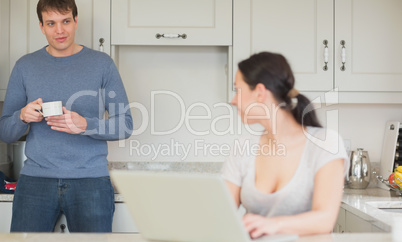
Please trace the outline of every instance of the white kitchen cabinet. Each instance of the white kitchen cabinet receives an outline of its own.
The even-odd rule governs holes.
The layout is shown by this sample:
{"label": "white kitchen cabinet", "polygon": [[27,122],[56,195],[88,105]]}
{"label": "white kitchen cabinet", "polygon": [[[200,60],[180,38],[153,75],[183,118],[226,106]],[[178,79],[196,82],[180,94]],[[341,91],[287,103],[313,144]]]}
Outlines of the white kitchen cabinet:
{"label": "white kitchen cabinet", "polygon": [[0,202],[0,212],[1,216],[0,223],[0,233],[8,233],[10,232],[12,213],[12,202]]}
{"label": "white kitchen cabinet", "polygon": [[232,0],[194,0],[190,1],[184,0],[112,0],[112,45],[201,45],[228,46],[232,45]]}
{"label": "white kitchen cabinet", "polygon": [[386,231],[382,230],[383,229],[376,227],[378,226],[372,225],[372,227],[371,232],[376,233],[386,233]]}
{"label": "white kitchen cabinet", "polygon": [[0,60],[0,101],[4,101],[5,95],[6,90],[10,72],[9,58],[10,54],[9,49],[9,34],[10,30],[9,25],[9,8],[10,0],[1,0],[0,3]]}
{"label": "white kitchen cabinet", "polygon": [[[138,230],[135,225],[129,213],[128,209],[125,204],[120,202],[116,202],[115,205],[115,210],[113,219],[112,230],[113,233],[138,233]],[[68,226],[65,215],[62,215],[58,221],[55,227],[55,232],[60,232],[69,233]]]}
{"label": "white kitchen cabinet", "polygon": [[372,228],[372,224],[370,222],[363,219],[352,213],[347,211],[345,215],[345,232],[350,233],[354,232],[355,233],[364,233],[371,232]]}
{"label": "white kitchen cabinet", "polygon": [[[76,0],[76,4],[78,9],[78,26],[75,38],[77,44],[81,44],[93,49],[99,50],[100,43],[100,39],[103,38],[103,51],[110,54],[110,0]],[[48,44],[47,43],[46,39],[39,27],[39,22],[36,14],[30,14],[28,23],[29,25],[28,29],[29,33],[28,48],[28,53],[39,49]],[[29,0],[29,13],[36,13],[36,7],[38,0]]]}
{"label": "white kitchen cabinet", "polygon": [[338,216],[333,232],[338,233],[343,233],[345,232],[346,222],[346,210],[341,207],[339,211]]}
{"label": "white kitchen cabinet", "polygon": [[[113,233],[138,233],[138,230],[133,222],[133,221],[125,204],[120,202],[116,202],[115,205],[115,210],[113,219],[112,230]],[[55,227],[55,232],[60,232],[69,233],[68,226],[65,215],[62,215],[58,221]]]}
{"label": "white kitchen cabinet", "polygon": [[[311,0],[294,1],[290,0],[277,1],[273,0],[234,0],[233,65],[233,72],[237,71],[237,63],[255,53],[262,51],[268,51],[282,53],[288,60],[295,74],[296,82],[296,88],[305,92],[324,92],[336,87],[340,92],[340,102],[359,102],[398,103],[402,100],[397,92],[402,92],[402,50],[399,46],[402,41],[402,29],[399,25],[402,21],[402,2],[398,0],[323,0],[319,1]],[[328,59],[327,70],[324,70],[325,63],[324,54],[328,45]],[[341,41],[345,41],[344,50]],[[342,48],[345,54],[342,59]],[[323,43],[327,39],[327,45]],[[341,70],[343,63],[345,68]]]}
{"label": "white kitchen cabinet", "polygon": [[[36,7],[38,0],[14,0],[10,2],[10,42],[9,46],[10,52],[10,67],[11,69],[19,58],[24,55],[35,51],[47,45],[47,41],[40,29],[39,22],[36,12]],[[76,43],[81,44],[99,51],[100,47],[99,39],[104,38],[103,51],[110,54],[110,0],[76,0],[78,11],[78,27],[76,33]]]}
{"label": "white kitchen cabinet", "polygon": [[344,208],[341,205],[338,215],[333,231],[335,233],[382,233],[387,232],[382,229],[373,224],[375,224],[375,219],[371,219],[366,216],[365,217],[361,217]]}
{"label": "white kitchen cabinet", "polygon": [[[113,219],[112,232],[115,233],[138,233],[138,230],[135,225],[130,215],[127,207],[124,203],[116,202],[115,205],[115,211]],[[0,212],[1,216],[0,223],[0,233],[8,233],[10,232],[12,213],[12,201],[8,202],[0,202]],[[68,226],[65,215],[62,215],[57,222],[55,227],[54,232],[69,233]]]}
{"label": "white kitchen cabinet", "polygon": [[[274,0],[234,0],[234,24],[233,51],[234,71],[236,71],[238,62],[247,58],[251,55],[263,51],[269,51],[283,54],[288,60],[294,72],[298,89],[306,91],[320,91],[332,89],[333,84],[333,74],[332,61],[328,63],[328,69],[324,71],[324,40],[328,41],[328,46],[333,45],[333,4],[332,0],[305,0],[301,1],[287,0],[278,1]],[[333,58],[333,48],[329,48],[329,57]]]}
{"label": "white kitchen cabinet", "polygon": [[125,204],[120,202],[116,202],[115,205],[115,210],[113,223],[112,232],[117,233],[137,233],[139,232],[135,224],[134,223],[126,205]]}
{"label": "white kitchen cabinet", "polygon": [[54,229],[54,232],[67,233],[69,233],[68,226],[67,227],[67,222],[66,218],[64,214],[63,213],[57,222]]}
{"label": "white kitchen cabinet", "polygon": [[369,91],[392,92],[398,92],[402,91],[402,49],[399,47],[402,42],[402,30],[401,26],[402,20],[402,1],[398,0],[335,0],[335,45],[339,56],[341,47],[340,42],[345,41],[346,56],[345,71],[340,71],[341,64],[341,58],[336,58],[335,69],[336,69],[335,82],[340,91]]}

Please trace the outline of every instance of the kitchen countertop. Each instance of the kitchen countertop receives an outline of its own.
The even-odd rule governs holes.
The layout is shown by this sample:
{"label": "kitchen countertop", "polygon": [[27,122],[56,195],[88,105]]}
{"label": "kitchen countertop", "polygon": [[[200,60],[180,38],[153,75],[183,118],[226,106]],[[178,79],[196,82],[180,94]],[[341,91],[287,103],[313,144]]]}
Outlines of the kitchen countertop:
{"label": "kitchen countertop", "polygon": [[[220,172],[223,162],[120,162],[114,161],[116,162],[109,162],[109,170],[128,170],[143,171],[166,172],[192,173],[216,173]],[[13,201],[13,194],[0,194],[0,202],[9,202]],[[115,202],[123,202],[123,195],[119,194],[115,187],[116,194],[115,195]]]}
{"label": "kitchen countertop", "polygon": [[[68,234],[46,233],[34,234],[36,233],[14,233],[12,234],[0,234],[0,240],[5,242],[9,241],[18,242],[22,241],[37,242],[51,242],[55,241],[62,242],[79,242],[86,241],[103,242],[101,241],[110,242],[143,242],[147,241],[138,234]],[[369,242],[388,241],[392,241],[392,235],[389,233],[347,233],[345,234],[329,234],[300,237],[296,242],[349,242],[362,241]]]}
{"label": "kitchen countertop", "polygon": [[395,192],[386,190],[381,188],[370,188],[366,189],[345,189],[343,194],[341,207],[365,220],[371,223],[381,229],[390,233],[393,220],[393,217],[401,217],[402,213],[392,213],[381,210],[375,207],[375,204],[388,204],[397,202],[402,204],[402,196],[396,195]]}
{"label": "kitchen countertop", "polygon": [[[383,189],[373,187],[375,188],[361,189],[344,189],[342,200],[342,207],[352,213],[372,223],[372,224],[385,231],[391,231],[392,217],[397,216],[402,216],[402,214],[392,213],[382,211],[366,203],[369,202],[393,202],[397,201],[402,203],[402,196],[396,196],[395,192],[391,192]],[[109,169],[130,170],[164,172],[202,173],[217,173],[221,170],[222,162],[109,162]],[[11,202],[13,199],[13,195],[7,194],[0,194],[0,202]],[[115,202],[123,202],[124,200],[123,196],[119,194],[115,194]]]}

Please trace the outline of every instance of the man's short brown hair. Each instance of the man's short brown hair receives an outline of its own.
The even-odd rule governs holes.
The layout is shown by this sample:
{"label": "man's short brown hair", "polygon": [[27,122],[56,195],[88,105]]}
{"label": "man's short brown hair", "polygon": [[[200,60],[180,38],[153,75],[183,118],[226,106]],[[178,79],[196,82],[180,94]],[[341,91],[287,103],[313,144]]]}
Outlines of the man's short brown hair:
{"label": "man's short brown hair", "polygon": [[75,18],[78,14],[77,6],[76,5],[75,0],[39,0],[38,4],[37,5],[37,13],[39,20],[43,26],[43,19],[42,14],[43,12],[54,11],[63,14],[67,13],[72,10],[73,17],[75,21]]}

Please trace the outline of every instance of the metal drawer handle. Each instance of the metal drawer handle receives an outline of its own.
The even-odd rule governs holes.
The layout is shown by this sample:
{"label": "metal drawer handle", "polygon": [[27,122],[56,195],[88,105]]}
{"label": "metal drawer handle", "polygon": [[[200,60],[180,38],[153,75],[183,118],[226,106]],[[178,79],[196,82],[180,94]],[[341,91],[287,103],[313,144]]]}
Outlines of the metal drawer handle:
{"label": "metal drawer handle", "polygon": [[345,42],[343,39],[340,43],[342,46],[341,53],[342,65],[340,69],[341,71],[345,71],[346,67],[345,69],[346,59],[346,51]]}
{"label": "metal drawer handle", "polygon": [[157,33],[155,37],[158,39],[163,38],[179,38],[186,39],[187,37],[188,36],[184,33],[185,34],[163,34]]}
{"label": "metal drawer handle", "polygon": [[326,71],[328,70],[328,68],[329,54],[328,41],[326,40],[324,40],[323,43],[325,45],[324,50],[324,65],[323,70]]}

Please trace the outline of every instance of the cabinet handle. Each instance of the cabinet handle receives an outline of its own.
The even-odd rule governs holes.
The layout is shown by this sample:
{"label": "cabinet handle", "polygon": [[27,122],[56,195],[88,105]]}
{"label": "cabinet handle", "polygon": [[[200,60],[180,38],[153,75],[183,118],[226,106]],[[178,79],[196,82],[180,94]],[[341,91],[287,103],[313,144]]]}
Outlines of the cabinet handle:
{"label": "cabinet handle", "polygon": [[103,44],[105,40],[103,39],[105,38],[100,38],[99,41],[99,50],[100,52],[104,52],[104,45]]}
{"label": "cabinet handle", "polygon": [[343,40],[339,43],[342,45],[341,54],[342,65],[340,69],[341,71],[345,71],[346,67],[345,69],[346,57],[346,50],[345,43],[347,43]]}
{"label": "cabinet handle", "polygon": [[60,225],[61,233],[65,233],[66,225],[62,224]]}
{"label": "cabinet handle", "polygon": [[155,37],[158,39],[163,38],[179,38],[186,39],[187,37],[188,36],[184,33],[185,34],[163,34],[157,33]]}
{"label": "cabinet handle", "polygon": [[328,70],[328,68],[329,54],[328,41],[326,40],[324,40],[323,43],[325,47],[324,48],[324,65],[323,70],[326,71]]}

